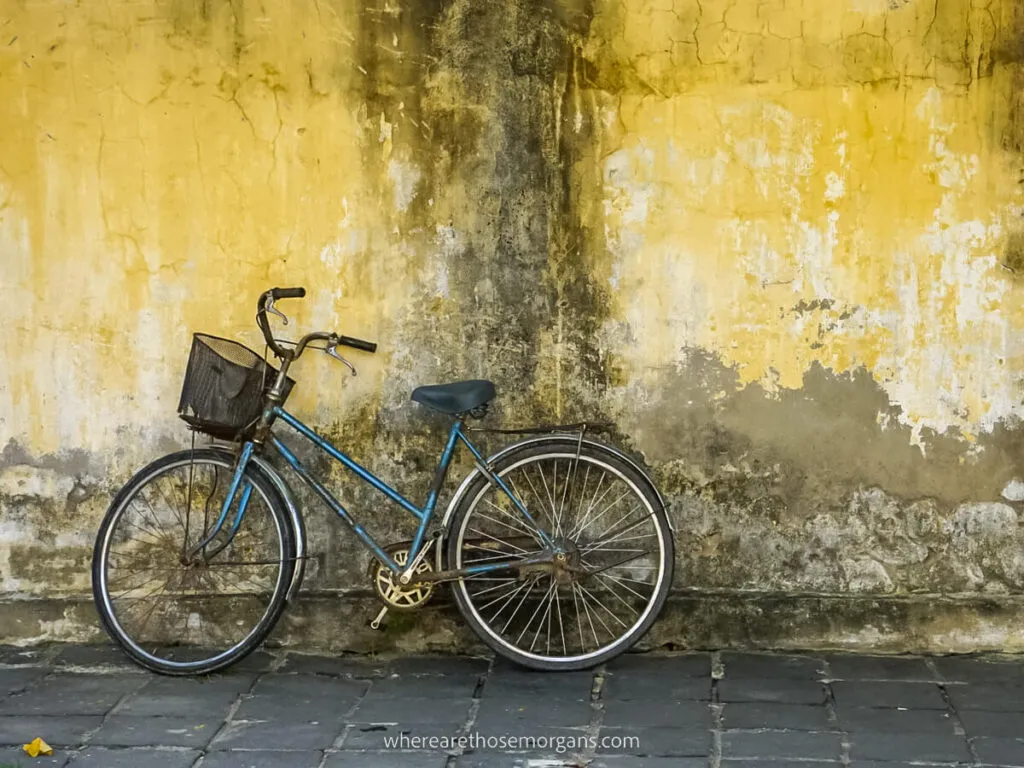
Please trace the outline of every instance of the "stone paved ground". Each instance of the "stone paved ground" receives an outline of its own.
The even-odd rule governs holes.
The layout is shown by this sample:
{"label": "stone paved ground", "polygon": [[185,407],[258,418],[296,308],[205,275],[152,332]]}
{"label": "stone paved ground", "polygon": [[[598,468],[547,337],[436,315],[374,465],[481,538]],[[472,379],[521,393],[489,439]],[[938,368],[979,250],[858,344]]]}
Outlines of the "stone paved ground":
{"label": "stone paved ground", "polygon": [[[57,646],[35,651],[0,649],[0,766],[65,766],[73,768],[496,768],[503,766],[589,765],[595,768],[754,768],[758,766],[813,768],[889,768],[910,764],[1024,766],[1024,659],[875,657],[848,655],[789,656],[724,653],[626,657],[592,673],[532,674],[489,659],[425,657],[380,661],[258,653],[227,673],[201,680],[159,677],[128,666],[112,648],[91,646]],[[30,759],[19,746],[39,735],[56,748],[53,757]]]}

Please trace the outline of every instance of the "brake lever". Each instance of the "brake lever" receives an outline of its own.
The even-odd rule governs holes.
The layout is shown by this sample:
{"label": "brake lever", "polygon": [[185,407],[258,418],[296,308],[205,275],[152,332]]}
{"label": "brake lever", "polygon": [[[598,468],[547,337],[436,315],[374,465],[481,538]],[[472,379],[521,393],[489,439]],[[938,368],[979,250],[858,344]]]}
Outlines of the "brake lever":
{"label": "brake lever", "polygon": [[351,370],[352,376],[356,376],[357,372],[353,364],[336,352],[336,345],[332,344],[324,347],[326,354],[327,354],[347,366]]}
{"label": "brake lever", "polygon": [[287,317],[279,310],[274,307],[274,298],[270,297],[267,301],[265,307],[266,312],[277,316],[281,319],[284,325],[288,325],[289,322]]}

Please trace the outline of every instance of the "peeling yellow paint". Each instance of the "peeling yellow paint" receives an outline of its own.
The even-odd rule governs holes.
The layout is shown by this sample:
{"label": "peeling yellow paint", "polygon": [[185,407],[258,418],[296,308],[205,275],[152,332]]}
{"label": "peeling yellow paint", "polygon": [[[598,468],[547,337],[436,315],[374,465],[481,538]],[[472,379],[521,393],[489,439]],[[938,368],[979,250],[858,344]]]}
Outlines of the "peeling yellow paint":
{"label": "peeling yellow paint", "polygon": [[[712,350],[737,369],[742,383],[758,382],[768,388],[800,388],[805,374],[815,362],[837,373],[864,366],[882,384],[914,429],[986,431],[1008,417],[1022,415],[1016,372],[1024,361],[1016,339],[1024,329],[1024,313],[1011,274],[1000,264],[1008,223],[1021,215],[1020,159],[1002,150],[1013,92],[1014,67],[993,52],[1012,46],[1012,0],[972,8],[969,0],[885,2],[677,2],[605,3],[593,27],[604,31],[589,42],[602,82],[620,79],[617,99],[602,98],[613,117],[602,140],[604,238],[615,259],[610,282],[618,312],[610,333],[637,340],[621,350],[634,381],[656,376],[659,369],[679,363],[691,346]],[[693,56],[686,66],[677,61],[680,44]]]}
{"label": "peeling yellow paint", "polygon": [[[207,330],[258,344],[253,318],[256,295],[269,286],[299,284],[311,288],[308,302],[281,303],[301,327],[329,327],[372,338],[398,295],[385,291],[399,265],[384,263],[367,270],[367,255],[390,230],[365,171],[356,138],[371,125],[348,96],[362,76],[350,57],[354,15],[309,3],[271,2],[266,15],[233,16],[233,4],[212,4],[211,19],[177,15],[186,4],[143,2],[68,6],[60,3],[8,4],[0,15],[7,36],[0,47],[0,200],[0,277],[5,289],[5,330],[0,347],[6,377],[0,392],[0,431],[44,453],[70,447],[110,450],[118,426],[142,425],[155,431],[173,429],[178,382],[192,330]],[[341,370],[303,362],[304,386],[295,395],[300,406],[311,406],[317,386],[340,388]],[[361,361],[369,376],[355,384],[360,393],[372,392],[380,365]]]}

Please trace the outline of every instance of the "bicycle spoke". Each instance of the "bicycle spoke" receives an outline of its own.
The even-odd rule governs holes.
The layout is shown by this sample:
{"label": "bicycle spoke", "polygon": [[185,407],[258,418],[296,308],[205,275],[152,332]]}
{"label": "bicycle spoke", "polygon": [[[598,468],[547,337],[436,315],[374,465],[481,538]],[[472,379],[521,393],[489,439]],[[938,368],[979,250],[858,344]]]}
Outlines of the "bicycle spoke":
{"label": "bicycle spoke", "polygon": [[[537,490],[528,472],[524,471],[523,474],[530,486],[536,500],[539,502],[538,507],[542,513],[544,512],[543,499]],[[535,515],[535,519],[539,521],[539,516]]]}
{"label": "bicycle spoke", "polygon": [[518,524],[514,526],[510,524],[483,514],[482,512],[478,513],[482,517],[512,530],[516,530],[529,536],[535,540],[539,547],[543,545],[535,531],[531,530],[519,521],[525,518],[518,518],[513,516],[506,511],[500,508],[488,499],[483,499],[487,504]]}
{"label": "bicycle spoke", "polygon": [[570,538],[573,538],[573,531],[575,531],[580,518],[580,513],[583,501],[586,497],[586,490],[588,485],[591,466],[587,463],[585,470],[583,485],[580,491],[580,504],[575,506],[576,510],[572,517],[572,523],[569,527],[569,534]]}
{"label": "bicycle spoke", "polygon": [[471,531],[476,533],[500,544],[511,547],[521,553],[528,554],[527,550],[491,535],[474,528]]}
{"label": "bicycle spoke", "polygon": [[570,532],[569,537],[574,538],[580,534],[586,528],[589,523],[590,514],[611,490],[614,487],[611,483],[606,490],[598,498],[597,494],[604,482],[606,474],[602,472],[602,475],[595,490],[594,497],[589,504],[581,522]]}
{"label": "bicycle spoke", "polygon": [[[556,609],[558,613],[559,628],[562,644],[563,655],[568,655],[568,649],[565,636],[565,629],[561,611],[561,602],[560,595],[556,595]],[[550,652],[550,638],[549,640],[549,654]]]}
{"label": "bicycle spoke", "polygon": [[[532,624],[534,619],[540,611],[543,604],[543,598],[541,598],[534,612],[527,621],[516,640],[517,643],[521,641],[523,637],[529,629]],[[545,595],[546,598],[550,592],[554,587],[554,581],[551,586],[549,586],[548,591]]]}
{"label": "bicycle spoke", "polygon": [[[640,519],[631,525],[610,537],[603,533],[598,539],[591,543],[591,548],[596,547],[601,547],[605,544],[621,540],[627,540],[622,538],[623,536],[639,526],[649,521],[649,517],[645,516]],[[644,537],[632,537],[635,538],[646,538]]]}
{"label": "bicycle spoke", "polygon": [[533,586],[535,585],[536,579],[532,582],[524,582],[524,584],[529,584],[529,586],[503,627],[502,626],[501,633],[503,634],[507,631],[508,627],[519,611],[532,590]]}
{"label": "bicycle spoke", "polygon": [[611,618],[622,626],[626,627],[625,623],[609,609],[588,590],[581,583],[580,588],[582,593],[593,598],[596,605],[604,610]]}
{"label": "bicycle spoke", "polygon": [[[514,481],[512,474],[510,472],[507,476],[509,486],[515,496],[524,507],[528,510],[533,509],[537,509],[538,505],[529,504],[525,495],[520,492]],[[539,546],[543,546],[541,539],[535,536],[537,542]],[[536,531],[536,522],[539,521],[539,516],[534,515],[535,522],[534,527]],[[523,517],[524,525],[527,521]],[[489,500],[484,499],[490,503]]]}
{"label": "bicycle spoke", "polygon": [[169,504],[168,507],[175,516],[184,531],[184,521],[180,514],[177,510],[175,506]]}
{"label": "bicycle spoke", "polygon": [[146,506],[149,511],[150,516],[149,519],[153,524],[155,530],[160,528],[159,516],[148,497],[144,493],[140,493],[139,498]]}
{"label": "bicycle spoke", "polygon": [[580,601],[582,604],[588,620],[594,639],[595,648],[600,647],[600,641],[593,623],[593,618],[582,592],[580,585],[574,583],[573,585],[574,591],[578,592]]}
{"label": "bicycle spoke", "polygon": [[[606,572],[596,574],[597,577],[604,580],[609,580],[617,584],[641,600],[647,600],[648,598],[625,584],[623,580],[611,575]],[[645,582],[636,582],[640,584]]]}
{"label": "bicycle spoke", "polygon": [[[628,495],[631,492],[627,489],[612,502],[605,507],[601,512],[592,519],[588,517],[585,526],[575,533],[574,535],[578,535],[582,533],[601,518],[620,501]],[[609,490],[614,486],[609,486]],[[601,500],[603,500],[604,496],[603,494]]]}
{"label": "bicycle spoke", "polygon": [[[478,609],[482,611],[494,604],[506,598],[506,597],[510,600],[512,599],[526,586],[525,583],[517,585],[515,581],[513,581],[509,591],[483,605]],[[495,615],[491,617],[493,621],[503,608],[504,604]],[[513,591],[512,587],[516,587]]]}
{"label": "bicycle spoke", "polygon": [[[551,520],[556,526],[557,531],[558,522],[555,516],[555,505],[554,498],[549,489],[544,474],[542,466],[538,464],[537,466],[537,470],[540,475],[547,499],[551,506]],[[557,478],[557,461],[555,464]]]}
{"label": "bicycle spoke", "polygon": [[498,589],[501,589],[507,586],[510,581],[506,579],[502,581],[501,579],[502,583],[491,587],[473,592],[475,597],[480,597],[480,596]]}

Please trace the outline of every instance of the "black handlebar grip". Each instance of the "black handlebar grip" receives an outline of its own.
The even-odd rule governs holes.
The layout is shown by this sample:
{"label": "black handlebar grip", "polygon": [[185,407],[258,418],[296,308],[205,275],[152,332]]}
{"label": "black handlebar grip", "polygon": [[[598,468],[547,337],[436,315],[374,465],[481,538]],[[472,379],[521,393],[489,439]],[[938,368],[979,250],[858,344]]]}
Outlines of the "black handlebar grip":
{"label": "black handlebar grip", "polygon": [[299,287],[294,287],[292,288],[276,288],[272,289],[271,294],[275,300],[279,299],[294,298],[303,298],[306,294],[305,288]]}
{"label": "black handlebar grip", "polygon": [[339,336],[339,342],[340,344],[364,351],[372,353],[376,352],[377,348],[377,344],[376,343],[363,340],[356,338],[344,336]]}

